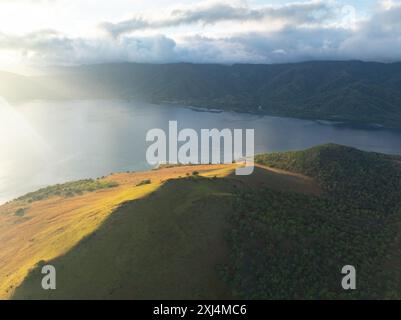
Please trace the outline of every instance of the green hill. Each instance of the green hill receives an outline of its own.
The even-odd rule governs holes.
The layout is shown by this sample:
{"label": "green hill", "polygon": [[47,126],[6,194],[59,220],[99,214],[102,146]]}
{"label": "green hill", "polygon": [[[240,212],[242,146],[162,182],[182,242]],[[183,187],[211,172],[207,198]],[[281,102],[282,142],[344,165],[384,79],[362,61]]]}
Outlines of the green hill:
{"label": "green hill", "polygon": [[[21,99],[51,98],[68,99],[72,98],[79,99],[101,98],[138,99],[156,103],[166,102],[210,108],[262,113],[272,115],[314,119],[322,119],[366,125],[380,125],[391,128],[401,128],[401,63],[388,64],[354,61],[335,62],[321,61],[289,64],[264,65],[244,64],[225,65],[180,63],[174,64],[147,64],[125,63],[91,65],[56,69],[46,76],[28,78],[35,90],[20,90],[25,80],[12,86],[20,91]],[[19,97],[14,93],[0,87],[0,94],[11,99]]]}
{"label": "green hill", "polygon": [[[165,299],[209,299],[232,298],[259,299],[365,299],[400,298],[401,276],[401,235],[399,225],[400,210],[398,206],[399,188],[390,189],[400,183],[398,158],[334,145],[323,145],[306,151],[261,155],[257,162],[313,176],[324,189],[320,196],[307,188],[309,181],[301,176],[262,167],[256,169],[254,175],[249,177],[224,176],[218,177],[193,176],[168,181],[159,189],[142,199],[125,202],[94,232],[65,254],[47,262],[57,267],[57,291],[45,291],[40,288],[42,260],[15,291],[13,299],[39,298],[62,299],[66,298],[115,299]],[[357,290],[349,292],[341,289],[341,267],[351,264],[357,269]],[[304,179],[305,186],[300,193],[299,179]],[[356,188],[363,191],[346,194]]]}
{"label": "green hill", "polygon": [[354,204],[365,209],[391,211],[399,207],[401,203],[400,183],[401,179],[400,162],[401,158],[372,152],[365,152],[352,148],[331,144],[319,146],[303,151],[266,154],[257,156],[255,162],[273,167],[304,174],[316,179],[329,197],[335,200]]}

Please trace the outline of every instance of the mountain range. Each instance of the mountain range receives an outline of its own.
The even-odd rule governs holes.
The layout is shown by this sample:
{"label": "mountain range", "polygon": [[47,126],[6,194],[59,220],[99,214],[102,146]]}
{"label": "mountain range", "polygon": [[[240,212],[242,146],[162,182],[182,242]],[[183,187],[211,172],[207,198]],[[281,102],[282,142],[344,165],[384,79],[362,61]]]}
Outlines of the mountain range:
{"label": "mountain range", "polygon": [[311,119],[327,120],[374,127],[401,128],[401,63],[381,63],[354,61],[319,61],[288,64],[238,64],[230,65],[181,63],[173,64],[153,64],[121,63],[52,68],[46,75],[26,77],[8,73],[0,73],[0,95],[9,100],[54,99],[137,99],[155,103],[168,103],[272,115]]}

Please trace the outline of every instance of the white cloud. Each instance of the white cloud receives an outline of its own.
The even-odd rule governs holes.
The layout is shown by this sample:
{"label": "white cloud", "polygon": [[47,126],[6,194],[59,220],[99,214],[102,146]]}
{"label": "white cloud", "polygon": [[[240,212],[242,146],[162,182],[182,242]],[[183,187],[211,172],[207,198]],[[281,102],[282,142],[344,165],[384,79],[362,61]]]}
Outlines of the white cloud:
{"label": "white cloud", "polygon": [[126,61],[153,62],[174,60],[176,45],[175,41],[162,35],[147,37],[123,37],[117,40],[107,39],[100,39],[70,38],[52,30],[44,30],[20,37],[10,37],[0,33],[0,47],[16,50],[20,51],[21,56],[30,62],[39,65],[63,65],[86,64],[104,62]]}
{"label": "white cloud", "polygon": [[[168,14],[142,15],[132,19],[101,25],[114,36],[76,37],[49,29],[18,35],[0,33],[0,51],[17,52],[24,61],[36,65],[64,65],[127,61],[138,62],[210,62],[225,63],[244,62],[271,63],[292,62],[308,60],[355,59],[381,61],[392,61],[401,60],[401,2],[388,0],[381,3],[369,17],[361,17],[353,7],[342,7],[335,1],[310,1],[278,6],[246,6],[242,2],[235,4],[224,4],[208,3],[191,7],[186,6],[170,10]],[[176,28],[183,28],[178,35]]]}
{"label": "white cloud", "polygon": [[256,8],[252,8],[244,5],[234,5],[229,3],[215,2],[209,2],[183,9],[176,9],[166,12],[162,15],[157,17],[152,17],[141,15],[136,15],[129,19],[115,23],[107,22],[100,23],[100,27],[108,33],[115,37],[138,30],[155,29],[159,29],[193,24],[212,25],[223,22],[234,22],[239,23],[251,21],[258,21],[262,23],[271,23],[275,21],[280,21],[286,24],[296,24],[300,25],[309,24],[319,24],[332,20],[339,14],[338,5],[331,1],[319,1],[315,0],[306,2],[293,3],[277,6],[264,6]]}

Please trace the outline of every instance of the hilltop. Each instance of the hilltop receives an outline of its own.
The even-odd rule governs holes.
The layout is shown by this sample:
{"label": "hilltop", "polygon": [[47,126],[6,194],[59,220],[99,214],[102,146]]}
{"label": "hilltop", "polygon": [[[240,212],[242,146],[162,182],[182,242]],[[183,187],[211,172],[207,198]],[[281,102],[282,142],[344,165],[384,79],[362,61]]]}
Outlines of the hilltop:
{"label": "hilltop", "polygon": [[[0,207],[0,279],[0,297],[5,298],[10,296],[32,268],[41,261],[47,261],[63,255],[76,247],[105,223],[111,216],[121,211],[127,201],[132,201],[135,206],[138,199],[150,205],[152,209],[169,219],[169,212],[165,203],[154,202],[156,193],[167,194],[167,202],[179,194],[182,204],[178,200],[171,203],[178,206],[192,205],[193,198],[189,196],[191,188],[197,187],[192,193],[200,198],[204,192],[206,197],[222,192],[241,182],[230,179],[226,183],[219,180],[232,174],[236,165],[207,165],[203,166],[184,166],[163,168],[146,172],[120,173],[95,180],[85,180],[49,187],[30,193]],[[312,193],[318,192],[318,187],[311,181],[291,174],[284,174],[259,170],[259,174],[248,182],[257,187],[267,181],[277,190],[292,189],[305,193],[310,189]],[[172,225],[178,221],[172,220]]]}
{"label": "hilltop", "polygon": [[[325,145],[303,151],[260,155],[253,176],[240,177],[233,174],[236,165],[188,166],[165,168],[148,172],[115,174],[95,181],[85,181],[44,189],[0,207],[0,275],[8,280],[0,287],[2,298],[27,299],[37,298],[56,299],[72,298],[109,299],[277,299],[398,298],[401,284],[399,209],[399,187],[391,190],[400,179],[399,158],[361,151],[337,145]],[[49,262],[57,268],[57,291],[45,291],[40,288],[41,266]],[[341,290],[341,267],[350,263],[357,268],[358,291],[348,292]],[[368,183],[375,183],[376,193],[386,206],[380,206],[378,201],[368,201],[372,196]],[[364,191],[356,198],[345,196],[351,187]],[[372,181],[364,179],[362,172],[372,175]],[[343,179],[329,185],[330,179]],[[383,173],[387,179],[378,179]]]}
{"label": "hilltop", "polygon": [[373,152],[364,152],[357,149],[333,144],[328,144],[301,151],[274,153],[256,156],[256,162],[271,167],[299,173],[315,178],[327,195],[337,201],[344,201],[365,209],[382,210],[392,210],[401,204],[401,195],[398,191],[400,187],[401,175],[400,167],[401,157],[391,156]]}

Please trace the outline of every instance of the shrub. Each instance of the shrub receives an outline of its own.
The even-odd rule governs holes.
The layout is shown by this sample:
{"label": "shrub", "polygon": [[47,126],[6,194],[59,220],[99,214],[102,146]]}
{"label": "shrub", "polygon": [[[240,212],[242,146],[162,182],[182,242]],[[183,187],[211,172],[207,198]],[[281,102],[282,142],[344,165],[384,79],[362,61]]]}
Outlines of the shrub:
{"label": "shrub", "polygon": [[143,180],[139,183],[135,186],[140,186],[144,185],[151,184],[151,180],[149,179],[144,179],[146,180]]}
{"label": "shrub", "polygon": [[105,181],[89,179],[84,180],[76,181],[48,187],[41,189],[35,192],[29,193],[22,197],[18,198],[18,200],[26,201],[30,203],[35,201],[39,201],[53,196],[72,197],[76,195],[81,195],[86,192],[92,192],[101,189],[105,189],[112,188],[118,186],[118,183],[114,181]]}
{"label": "shrub", "polygon": [[16,216],[21,217],[25,215],[26,208],[25,210],[25,208],[21,208],[19,209],[15,212],[15,214]]}

